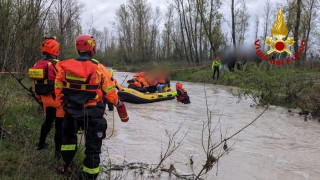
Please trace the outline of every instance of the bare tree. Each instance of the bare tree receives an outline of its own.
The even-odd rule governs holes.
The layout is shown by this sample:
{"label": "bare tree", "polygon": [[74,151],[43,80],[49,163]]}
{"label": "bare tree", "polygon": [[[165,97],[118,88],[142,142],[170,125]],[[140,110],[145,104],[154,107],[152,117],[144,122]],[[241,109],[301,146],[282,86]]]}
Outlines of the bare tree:
{"label": "bare tree", "polygon": [[115,24],[118,34],[117,33],[120,48],[120,52],[124,52],[122,54],[125,62],[130,63],[145,63],[154,60],[156,56],[156,49],[157,44],[156,41],[158,38],[159,32],[158,27],[160,19],[160,11],[156,9],[155,11],[152,9],[150,4],[145,1],[141,0],[130,0],[125,4],[121,5],[116,14],[117,18],[117,22]]}
{"label": "bare tree", "polygon": [[[301,5],[301,0],[297,0],[296,10],[296,14],[295,23],[294,30],[293,35],[294,33],[294,39],[297,43],[294,44],[294,49],[295,53],[297,53],[299,48],[299,43],[298,45],[299,37],[299,31],[300,23],[301,9],[302,3]],[[299,65],[299,60],[298,63],[295,64]]]}
{"label": "bare tree", "polygon": [[302,22],[303,26],[304,34],[303,38],[306,42],[305,46],[305,50],[301,59],[301,60],[306,61],[306,56],[309,49],[309,45],[310,35],[311,31],[316,29],[315,26],[316,23],[313,23],[318,16],[318,11],[315,9],[318,9],[320,4],[317,1],[313,0],[306,0],[303,7],[303,18]]}
{"label": "bare tree", "polygon": [[218,10],[221,6],[221,1],[219,0],[197,0],[197,9],[199,13],[201,20],[201,25],[204,31],[207,38],[208,42],[210,45],[210,59],[212,59],[212,57],[217,55],[217,52],[220,47],[224,42],[224,37],[221,31],[221,22],[222,16],[218,11]]}
{"label": "bare tree", "polygon": [[[269,29],[270,29],[269,27],[270,15],[272,7],[270,1],[271,0],[267,0],[265,5],[264,12],[264,29],[263,38],[265,39],[267,37]],[[263,49],[265,49],[265,43],[263,43]]]}
{"label": "bare tree", "polygon": [[260,21],[258,16],[256,14],[255,19],[255,40],[258,39],[259,27],[259,25]]}
{"label": "bare tree", "polygon": [[245,35],[247,31],[249,23],[248,21],[250,16],[248,12],[247,11],[247,6],[245,1],[244,0],[240,0],[238,3],[238,6],[235,13],[236,17],[232,19],[235,19],[235,25],[236,33],[235,31],[236,36],[236,40],[238,45],[238,47],[241,47],[242,46],[245,39]]}
{"label": "bare tree", "polygon": [[232,36],[233,48],[236,49],[236,41],[235,30],[236,32],[235,27],[235,16],[234,3],[235,5],[234,0],[231,0],[231,8],[232,22]]}
{"label": "bare tree", "polygon": [[48,10],[51,6],[53,1],[47,0],[38,0],[40,1],[28,0],[23,1],[15,0],[1,0],[0,3],[0,47],[2,50],[2,57],[3,57],[0,61],[5,67],[19,71],[24,69],[32,64],[34,60],[40,58],[39,49],[39,44],[33,42],[40,42],[43,37],[43,23],[48,17]]}

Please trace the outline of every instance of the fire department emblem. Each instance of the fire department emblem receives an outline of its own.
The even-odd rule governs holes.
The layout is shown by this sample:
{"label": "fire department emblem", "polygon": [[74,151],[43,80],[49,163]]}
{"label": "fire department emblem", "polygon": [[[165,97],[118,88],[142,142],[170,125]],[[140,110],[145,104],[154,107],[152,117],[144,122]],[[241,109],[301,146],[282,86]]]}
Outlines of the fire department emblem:
{"label": "fire department emblem", "polygon": [[[266,44],[271,48],[267,53],[268,54],[275,52],[279,53],[286,52],[291,55],[293,53],[287,48],[291,46],[295,43],[293,37],[289,37],[285,40],[283,40],[288,34],[288,30],[285,24],[285,20],[283,16],[283,14],[281,8],[278,12],[276,20],[274,25],[271,31],[271,33],[273,37],[268,37],[267,35],[265,43]],[[276,39],[275,41],[273,38],[274,36]]]}

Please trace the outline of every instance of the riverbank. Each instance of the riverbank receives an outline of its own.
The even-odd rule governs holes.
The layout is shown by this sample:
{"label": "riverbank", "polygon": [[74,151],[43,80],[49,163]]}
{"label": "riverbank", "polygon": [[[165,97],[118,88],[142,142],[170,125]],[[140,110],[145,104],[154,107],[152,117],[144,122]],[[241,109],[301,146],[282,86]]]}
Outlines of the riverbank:
{"label": "riverbank", "polygon": [[[51,130],[47,138],[48,148],[40,151],[36,150],[36,145],[38,141],[41,126],[44,119],[43,109],[31,98],[27,96],[27,92],[12,78],[8,75],[0,75],[1,84],[0,89],[0,140],[0,175],[1,179],[65,179],[56,174],[56,168],[62,163],[62,159],[58,160],[54,158],[54,143],[53,139],[54,131],[54,126]],[[73,177],[77,179],[81,171],[82,160],[84,156],[82,151],[79,151],[73,163],[73,169],[74,173]],[[32,87],[32,82],[25,76],[22,82],[28,87]]]}
{"label": "riverbank", "polygon": [[295,109],[297,108],[301,110],[301,114],[316,116],[320,117],[320,71],[314,70],[291,67],[279,67],[275,66],[263,67],[258,67],[254,64],[245,65],[242,70],[235,70],[235,72],[228,72],[225,74],[220,74],[220,80],[212,80],[212,71],[210,67],[206,68],[202,68],[185,71],[181,71],[173,72],[171,78],[174,80],[181,81],[200,82],[239,87],[239,90],[232,93],[240,98],[250,98],[258,104],[264,105],[267,104],[282,106],[291,109]]}

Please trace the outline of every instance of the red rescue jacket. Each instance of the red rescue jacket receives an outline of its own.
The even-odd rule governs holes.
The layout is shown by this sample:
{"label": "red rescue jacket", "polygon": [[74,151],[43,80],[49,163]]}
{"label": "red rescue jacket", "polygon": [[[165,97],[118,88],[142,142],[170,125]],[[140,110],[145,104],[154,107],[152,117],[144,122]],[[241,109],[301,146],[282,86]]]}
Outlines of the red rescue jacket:
{"label": "red rescue jacket", "polygon": [[59,63],[59,60],[55,59],[43,59],[35,63],[33,67],[29,68],[29,76],[34,82],[35,91],[37,95],[48,95],[54,93],[54,83],[56,75],[56,70],[55,66],[58,61]]}

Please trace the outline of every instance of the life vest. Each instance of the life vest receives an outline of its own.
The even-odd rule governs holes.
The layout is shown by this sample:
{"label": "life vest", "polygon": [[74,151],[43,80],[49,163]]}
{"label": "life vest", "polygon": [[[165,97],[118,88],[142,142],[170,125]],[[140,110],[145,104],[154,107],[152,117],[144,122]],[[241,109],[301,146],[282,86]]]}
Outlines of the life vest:
{"label": "life vest", "polygon": [[72,106],[77,106],[75,107],[82,106],[88,104],[96,104],[96,102],[101,101],[103,94],[101,88],[100,89],[101,84],[96,82],[96,76],[98,61],[94,59],[84,60],[68,59],[70,60],[65,60],[59,63],[59,66],[63,69],[64,73],[64,77],[62,77],[63,84],[62,91],[63,96],[63,100],[67,105]]}
{"label": "life vest", "polygon": [[139,76],[135,79],[140,82],[141,82],[143,86],[148,87],[149,87],[149,85],[147,81],[144,77],[140,76]]}
{"label": "life vest", "polygon": [[131,80],[129,80],[126,82],[130,85],[132,85],[139,88],[142,87],[141,83],[135,80],[135,78]]}
{"label": "life vest", "polygon": [[189,102],[189,98],[186,90],[182,88],[181,89],[177,89],[178,92],[177,101],[181,102],[185,102],[183,101],[188,100]]}
{"label": "life vest", "polygon": [[35,81],[34,82],[35,86],[35,91],[37,95],[47,95],[53,92],[54,92],[54,83],[56,75],[56,73],[55,64],[60,61],[56,59],[43,59],[45,60],[41,60],[34,64],[34,66],[30,68],[28,73],[30,78]]}

